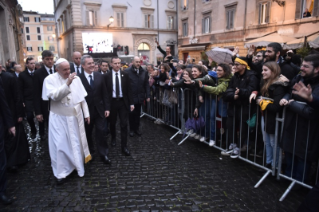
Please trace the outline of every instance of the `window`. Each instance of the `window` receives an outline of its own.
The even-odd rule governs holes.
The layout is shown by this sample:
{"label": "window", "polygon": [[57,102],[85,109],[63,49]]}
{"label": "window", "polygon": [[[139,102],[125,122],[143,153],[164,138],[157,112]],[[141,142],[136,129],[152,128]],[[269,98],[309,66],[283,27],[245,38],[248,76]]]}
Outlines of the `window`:
{"label": "window", "polygon": [[53,30],[52,26],[47,26],[47,31],[53,31]]}
{"label": "window", "polygon": [[30,40],[30,35],[27,35],[26,38],[28,40]]}
{"label": "window", "polygon": [[182,26],[183,26],[183,36],[188,36],[188,23],[186,22],[184,22]]}
{"label": "window", "polygon": [[167,19],[167,28],[170,29],[174,29],[174,17],[172,16],[168,16]]}
{"label": "window", "polygon": [[29,27],[26,27],[26,33],[29,33]]}
{"label": "window", "polygon": [[208,2],[213,0],[201,0],[204,2]]}
{"label": "window", "polygon": [[29,17],[24,17],[24,22],[29,22]]}
{"label": "window", "polygon": [[124,27],[124,14],[119,12],[117,14],[117,26],[120,27]]}
{"label": "window", "polygon": [[38,40],[41,40],[41,35],[38,35]]}
{"label": "window", "polygon": [[40,20],[41,22],[40,17],[34,17],[34,21],[36,22],[40,22]]}
{"label": "window", "polygon": [[43,51],[43,47],[38,47],[38,51]]}
{"label": "window", "polygon": [[142,43],[138,46],[138,50],[150,50],[150,48],[148,44],[143,42],[144,43]]}
{"label": "window", "polygon": [[210,26],[211,18],[209,17],[204,17],[202,20],[202,32],[203,34],[210,33]]}
{"label": "window", "polygon": [[97,24],[97,11],[91,10],[90,11],[86,11],[86,21],[87,19],[86,25],[92,26],[96,26]]}
{"label": "window", "polygon": [[259,24],[264,24],[269,23],[269,18],[270,6],[270,2],[266,2],[268,3],[260,3],[259,6]]}
{"label": "window", "polygon": [[154,28],[154,15],[146,14],[144,14],[145,28]]}
{"label": "window", "polygon": [[48,41],[54,41],[54,37],[50,36],[48,36]]}
{"label": "window", "polygon": [[49,50],[51,51],[55,51],[55,47],[53,46],[49,46]]}
{"label": "window", "polygon": [[25,33],[24,32],[23,28],[21,28],[21,34]]}
{"label": "window", "polygon": [[181,0],[182,11],[183,10],[187,10],[188,8],[188,0]]}
{"label": "window", "polygon": [[32,52],[32,47],[27,47],[27,51]]}
{"label": "window", "polygon": [[37,33],[41,33],[40,28],[41,27],[37,27]]}
{"label": "window", "polygon": [[226,29],[233,29],[234,27],[234,19],[235,15],[236,7],[232,7],[230,8],[226,8]]}

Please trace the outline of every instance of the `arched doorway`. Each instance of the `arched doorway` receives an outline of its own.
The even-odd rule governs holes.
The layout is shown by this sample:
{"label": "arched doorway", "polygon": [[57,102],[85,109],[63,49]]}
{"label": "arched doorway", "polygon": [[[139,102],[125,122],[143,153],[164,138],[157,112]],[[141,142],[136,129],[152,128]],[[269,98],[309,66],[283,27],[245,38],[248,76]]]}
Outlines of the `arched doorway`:
{"label": "arched doorway", "polygon": [[143,42],[139,44],[138,49],[138,55],[141,59],[142,57],[143,63],[144,64],[146,63],[144,62],[149,63],[150,63],[150,47],[147,43]]}

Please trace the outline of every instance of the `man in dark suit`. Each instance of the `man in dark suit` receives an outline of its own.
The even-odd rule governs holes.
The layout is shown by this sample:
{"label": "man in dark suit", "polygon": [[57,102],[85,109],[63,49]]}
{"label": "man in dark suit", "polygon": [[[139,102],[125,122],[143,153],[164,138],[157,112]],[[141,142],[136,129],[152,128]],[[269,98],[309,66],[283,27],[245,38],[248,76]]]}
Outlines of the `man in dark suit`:
{"label": "man in dark suit", "polygon": [[110,106],[106,92],[106,88],[105,83],[101,74],[97,72],[94,72],[94,61],[92,57],[88,55],[83,55],[81,59],[81,64],[84,70],[85,71],[81,74],[79,76],[86,91],[88,95],[85,98],[89,108],[90,118],[90,123],[85,123],[86,134],[91,155],[93,155],[94,151],[94,143],[92,139],[92,132],[95,125],[95,138],[97,146],[97,149],[101,158],[104,163],[110,163],[108,156],[108,149],[107,140],[103,140],[103,132],[106,120],[110,113]]}
{"label": "man in dark suit", "polygon": [[[14,124],[16,128],[17,136],[13,138],[7,131],[5,134],[5,147],[7,162],[7,169],[13,172],[17,171],[18,165],[22,165],[28,162],[30,158],[29,147],[22,123],[24,114],[22,102],[19,94],[19,90],[17,85],[18,83],[16,77],[12,74],[5,72],[0,72],[0,76],[3,83],[3,87],[8,105],[10,109]],[[17,64],[14,67],[14,71],[21,69],[21,65]]]}
{"label": "man in dark suit", "polygon": [[109,72],[109,63],[107,61],[103,60],[101,60],[99,66],[99,71],[98,72],[102,74],[105,74]]}
{"label": "man in dark suit", "polygon": [[[36,136],[37,132],[34,121],[34,82],[35,64],[35,60],[31,57],[26,59],[26,70],[22,72],[19,74],[18,83],[20,93],[22,101],[27,118],[27,120],[31,128],[31,137],[33,140]],[[43,123],[39,123],[39,132],[44,131],[43,127]]]}
{"label": "man in dark suit", "polygon": [[[35,112],[37,120],[41,123],[44,122],[48,123],[49,113],[49,106],[48,101],[43,101],[42,98],[43,81],[49,74],[53,74],[55,72],[54,67],[54,54],[50,51],[45,49],[42,53],[43,66],[39,69],[34,72],[34,100],[33,100]],[[44,126],[43,128],[39,128],[39,132],[41,139],[44,139]]]}
{"label": "man in dark suit", "polygon": [[134,111],[134,104],[132,96],[130,84],[130,80],[128,74],[120,70],[121,65],[121,61],[118,57],[114,57],[111,59],[112,67],[112,72],[108,73],[104,76],[107,88],[107,94],[109,97],[111,109],[110,112],[110,128],[112,139],[112,146],[116,146],[116,128],[117,114],[120,118],[121,136],[121,141],[122,153],[127,156],[131,155],[127,147],[127,127],[128,117],[129,111]]}
{"label": "man in dark suit", "polygon": [[5,130],[9,130],[9,132],[15,136],[15,129],[12,116],[8,105],[6,101],[6,99],[1,78],[0,79],[0,201],[4,204],[10,204],[14,201],[12,199],[7,197],[5,193],[6,191],[7,184],[6,173],[6,156],[4,146],[4,136]]}
{"label": "man in dark suit", "polygon": [[82,56],[80,52],[74,52],[72,58],[73,62],[70,63],[70,67],[71,73],[76,72],[78,76],[82,73],[84,72],[83,67],[81,65],[81,58]]}
{"label": "man in dark suit", "polygon": [[132,93],[134,104],[135,111],[134,109],[129,115],[130,133],[129,133],[131,137],[133,137],[135,132],[138,136],[141,136],[141,131],[139,130],[140,120],[140,111],[142,104],[145,100],[148,102],[150,101],[150,92],[149,79],[148,72],[145,71],[141,66],[141,62],[140,58],[136,56],[137,57],[134,57],[132,66],[124,70],[129,75],[131,84]]}

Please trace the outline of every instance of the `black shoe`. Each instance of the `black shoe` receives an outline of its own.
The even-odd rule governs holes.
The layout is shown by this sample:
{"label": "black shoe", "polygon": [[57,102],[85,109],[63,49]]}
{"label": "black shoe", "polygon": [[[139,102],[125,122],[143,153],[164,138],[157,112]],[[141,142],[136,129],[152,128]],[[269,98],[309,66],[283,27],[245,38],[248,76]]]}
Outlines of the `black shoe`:
{"label": "black shoe", "polygon": [[143,135],[142,134],[139,130],[136,130],[135,133],[139,136]]}
{"label": "black shoe", "polygon": [[133,137],[134,136],[134,132],[132,131],[130,131],[129,134],[130,137]]}
{"label": "black shoe", "polygon": [[67,178],[63,178],[61,179],[57,179],[57,185],[61,185],[65,183],[66,179]]}
{"label": "black shoe", "polygon": [[112,137],[111,142],[111,144],[114,148],[116,145],[116,139],[115,138],[113,139]]}
{"label": "black shoe", "polygon": [[15,173],[19,170],[18,169],[16,166],[11,166],[13,167],[9,167],[7,168],[8,172]]}
{"label": "black shoe", "polygon": [[123,148],[122,149],[122,153],[126,156],[130,156],[130,154],[129,150],[125,147]]}
{"label": "black shoe", "polygon": [[0,202],[1,202],[5,205],[7,205],[12,204],[13,200],[12,198],[8,198],[5,194],[1,194],[3,195],[0,195]]}
{"label": "black shoe", "polygon": [[106,164],[110,164],[111,162],[111,160],[106,156],[101,156],[101,160]]}

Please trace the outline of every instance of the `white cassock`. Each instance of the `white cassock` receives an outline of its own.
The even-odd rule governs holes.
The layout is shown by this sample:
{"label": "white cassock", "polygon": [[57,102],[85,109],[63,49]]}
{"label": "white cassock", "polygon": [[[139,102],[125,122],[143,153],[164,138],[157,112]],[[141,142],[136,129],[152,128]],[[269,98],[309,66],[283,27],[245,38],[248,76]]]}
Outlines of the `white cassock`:
{"label": "white cassock", "polygon": [[45,100],[50,100],[50,113],[48,133],[49,137],[49,149],[51,160],[51,164],[55,178],[61,179],[67,177],[75,168],[81,178],[84,176],[84,163],[88,162],[91,158],[87,142],[85,131],[83,113],[85,118],[89,117],[89,113],[87,104],[85,100],[87,93],[81,82],[80,78],[76,77],[71,84],[67,86],[67,79],[63,79],[58,73],[54,73],[45,78],[43,86],[42,99]]}

